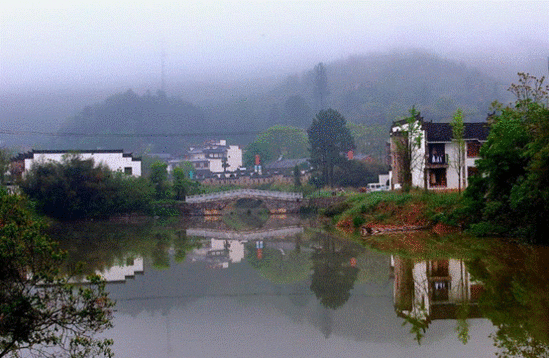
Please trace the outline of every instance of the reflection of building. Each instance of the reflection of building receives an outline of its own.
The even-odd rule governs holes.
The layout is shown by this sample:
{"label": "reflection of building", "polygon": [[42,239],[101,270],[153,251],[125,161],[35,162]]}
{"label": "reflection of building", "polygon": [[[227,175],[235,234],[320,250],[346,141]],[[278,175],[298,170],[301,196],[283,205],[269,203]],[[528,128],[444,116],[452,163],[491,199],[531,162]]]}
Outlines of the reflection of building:
{"label": "reflection of building", "polygon": [[454,259],[447,259],[416,262],[400,257],[393,257],[394,278],[394,300],[395,308],[399,314],[429,322],[438,319],[458,319],[458,310],[463,303],[470,307],[466,317],[473,318],[481,317],[476,302],[483,288],[482,284],[472,280],[462,260]]}
{"label": "reflection of building", "polygon": [[196,249],[189,255],[192,261],[204,261],[208,263],[210,268],[228,268],[230,262],[235,263],[241,262],[244,257],[244,245],[247,241],[214,239],[212,237],[209,242],[198,249]]}
{"label": "reflection of building", "polygon": [[[96,271],[95,274],[99,275],[106,281],[110,283],[122,282],[126,282],[126,279],[135,277],[136,274],[143,274],[144,271],[143,258],[139,257],[135,258],[133,257],[129,257],[124,259],[122,263],[112,266],[106,269]],[[85,282],[88,280],[82,280]],[[80,280],[77,282],[81,282]]]}

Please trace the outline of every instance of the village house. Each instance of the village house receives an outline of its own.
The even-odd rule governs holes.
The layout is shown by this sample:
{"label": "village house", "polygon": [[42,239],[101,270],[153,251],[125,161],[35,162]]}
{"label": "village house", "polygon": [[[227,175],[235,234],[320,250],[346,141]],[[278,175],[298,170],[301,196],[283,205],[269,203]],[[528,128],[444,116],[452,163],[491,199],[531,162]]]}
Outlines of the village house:
{"label": "village house", "polygon": [[213,174],[220,177],[222,173],[233,173],[243,166],[242,155],[242,149],[236,145],[227,145],[226,140],[211,140],[205,142],[202,146],[196,147],[191,147],[187,153],[186,158],[193,166],[195,170],[195,178],[205,178],[209,177]]}
{"label": "village house", "polygon": [[[458,166],[454,165],[458,162],[458,145],[453,139],[452,128],[449,123],[436,123],[424,121],[422,117],[418,116],[417,121],[418,129],[415,133],[416,137],[420,139],[419,145],[412,154],[412,186],[430,189],[459,189],[459,183]],[[467,187],[469,177],[477,173],[476,162],[479,158],[480,147],[486,141],[489,131],[487,122],[477,122],[475,123],[464,123],[464,132],[465,150],[463,154],[461,170],[461,188]],[[390,144],[392,175],[391,189],[403,187],[403,158],[398,148],[398,142],[402,143],[406,139],[401,135],[402,131],[407,131],[408,122],[404,121],[394,122],[391,131],[391,139]]]}
{"label": "village house", "polygon": [[111,170],[120,172],[137,177],[141,177],[141,158],[136,158],[130,153],[126,153],[122,150],[85,150],[79,151],[57,150],[33,150],[25,153],[21,153],[16,157],[12,159],[12,170],[16,176],[23,175],[31,169],[33,165],[42,163],[55,162],[61,162],[66,155],[73,154],[84,160],[93,159],[95,165],[103,164]]}

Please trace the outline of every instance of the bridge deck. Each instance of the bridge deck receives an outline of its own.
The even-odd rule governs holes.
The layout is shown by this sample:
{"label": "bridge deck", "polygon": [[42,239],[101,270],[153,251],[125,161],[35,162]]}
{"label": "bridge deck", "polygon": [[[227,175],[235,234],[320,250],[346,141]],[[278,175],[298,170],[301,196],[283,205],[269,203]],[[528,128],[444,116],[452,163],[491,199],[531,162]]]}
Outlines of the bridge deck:
{"label": "bridge deck", "polygon": [[295,192],[286,192],[251,189],[237,189],[239,190],[234,190],[215,193],[187,196],[185,201],[188,203],[201,203],[214,201],[229,200],[244,198],[265,199],[287,201],[299,201],[303,199],[303,194]]}

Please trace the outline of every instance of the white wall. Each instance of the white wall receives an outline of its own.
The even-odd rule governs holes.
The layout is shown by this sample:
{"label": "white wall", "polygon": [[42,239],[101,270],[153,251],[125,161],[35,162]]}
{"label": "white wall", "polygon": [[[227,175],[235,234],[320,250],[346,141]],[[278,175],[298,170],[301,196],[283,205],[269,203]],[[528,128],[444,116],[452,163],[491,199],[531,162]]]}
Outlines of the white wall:
{"label": "white wall", "polygon": [[242,156],[242,150],[238,147],[240,146],[230,145],[227,151],[227,162],[230,166],[226,170],[233,172],[235,171],[243,165]]}
{"label": "white wall", "polygon": [[[132,176],[139,177],[141,176],[141,160],[133,160],[131,156],[124,156],[122,152],[95,153],[93,152],[82,152],[77,154],[82,160],[93,159],[95,164],[103,164],[113,171],[118,171],[124,173],[125,168],[130,167],[132,168]],[[25,171],[28,171],[34,163],[61,162],[65,153],[34,153],[34,158],[25,159]]]}

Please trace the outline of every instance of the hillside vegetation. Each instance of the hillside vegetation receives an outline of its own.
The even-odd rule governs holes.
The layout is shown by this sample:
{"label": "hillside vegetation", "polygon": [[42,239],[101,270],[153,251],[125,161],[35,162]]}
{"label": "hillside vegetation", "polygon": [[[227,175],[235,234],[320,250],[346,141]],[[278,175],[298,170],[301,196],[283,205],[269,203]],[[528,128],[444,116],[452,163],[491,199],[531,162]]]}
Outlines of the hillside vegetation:
{"label": "hillside vegetation", "polygon": [[[256,134],[276,125],[290,126],[307,129],[318,111],[313,102],[314,63],[311,70],[288,77],[276,86],[266,86],[251,95],[241,95],[236,89],[230,100],[212,98],[200,107],[181,99],[171,97],[163,93],[139,95],[130,90],[110,97],[103,102],[89,105],[67,120],[60,133],[82,133],[94,136],[68,136],[56,137],[49,146],[60,148],[109,148],[116,147],[139,152],[154,151],[181,152],[187,145],[198,143],[213,136],[223,137],[236,144],[245,145],[254,140]],[[506,86],[472,68],[426,53],[413,52],[409,53],[375,54],[351,58],[326,65],[329,94],[326,104],[342,113],[348,123],[372,127],[375,134],[362,149],[380,148],[387,138],[388,125],[398,117],[406,114],[408,109],[415,105],[427,120],[442,121],[449,120],[457,108],[463,108],[466,121],[485,120],[491,102],[496,99],[504,100]]]}

